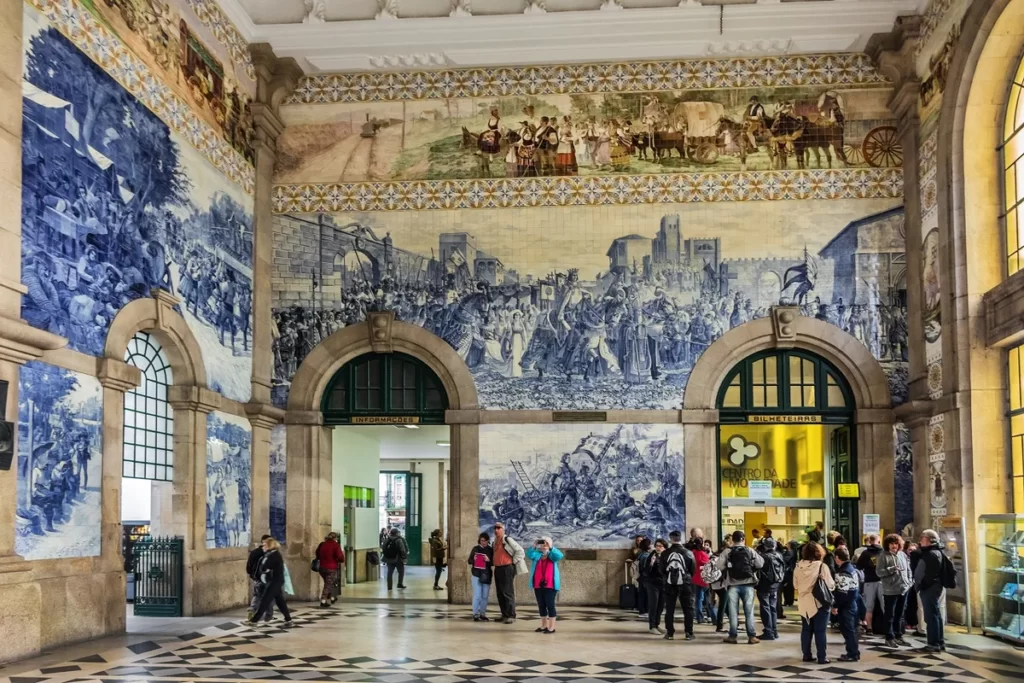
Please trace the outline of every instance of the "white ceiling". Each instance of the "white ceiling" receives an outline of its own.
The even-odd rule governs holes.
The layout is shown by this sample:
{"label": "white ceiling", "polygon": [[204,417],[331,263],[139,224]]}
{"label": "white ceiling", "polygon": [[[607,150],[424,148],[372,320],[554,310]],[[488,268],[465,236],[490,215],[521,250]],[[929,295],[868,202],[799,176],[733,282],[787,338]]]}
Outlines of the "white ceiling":
{"label": "white ceiling", "polygon": [[416,429],[399,428],[394,426],[377,425],[367,426],[353,426],[335,427],[335,433],[351,430],[358,430],[360,436],[373,438],[379,443],[379,452],[381,460],[409,460],[413,461],[432,460],[445,460],[449,458],[450,448],[438,446],[437,441],[449,441],[449,427],[445,425],[421,425]]}
{"label": "white ceiling", "polygon": [[[278,56],[297,58],[307,71],[356,71],[393,68],[398,63],[430,68],[517,65],[628,60],[652,60],[707,56],[862,51],[871,34],[890,31],[897,16],[921,12],[928,0],[217,0],[248,42],[270,42]],[[450,16],[457,5],[459,16]]]}

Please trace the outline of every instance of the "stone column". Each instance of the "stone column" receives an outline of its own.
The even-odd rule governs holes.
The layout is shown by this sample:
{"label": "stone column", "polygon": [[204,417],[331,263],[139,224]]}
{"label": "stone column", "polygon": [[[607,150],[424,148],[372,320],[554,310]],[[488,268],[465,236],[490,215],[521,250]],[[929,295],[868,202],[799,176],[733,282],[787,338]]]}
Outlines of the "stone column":
{"label": "stone column", "polygon": [[[448,586],[449,602],[460,604],[470,603],[472,599],[468,566],[456,559],[468,556],[469,550],[475,545],[479,527],[479,425],[474,423],[450,424],[451,487],[449,493],[449,503],[451,507],[449,536],[450,540],[450,557],[456,560],[449,563]],[[527,539],[517,539],[526,546]],[[450,416],[457,411],[449,411]]]}
{"label": "stone column", "polygon": [[681,416],[684,443],[683,456],[686,527],[703,529],[706,538],[714,540],[716,549],[723,532],[719,515],[718,484],[717,486],[719,449],[717,428],[719,417],[718,410],[682,410]]}
{"label": "stone column", "polygon": [[297,85],[303,71],[293,59],[277,59],[267,43],[249,46],[257,73],[257,96],[251,107],[254,122],[255,171],[253,276],[253,342],[252,403],[269,403],[273,370],[271,301],[273,246],[274,237],[272,191],[277,139],[284,127],[279,115],[279,105]]}
{"label": "stone column", "polygon": [[252,426],[251,463],[251,505],[251,537],[254,543],[264,534],[270,534],[269,512],[270,508],[270,480],[269,473],[270,438],[271,430],[284,418],[284,411],[265,403],[248,403],[246,407],[246,413]]}
{"label": "stone column", "polygon": [[317,576],[308,570],[309,561],[317,545],[331,529],[332,499],[332,453],[331,430],[322,426],[322,414],[318,411],[305,412],[291,411],[285,415],[287,452],[286,543],[284,556],[291,572],[296,599],[315,600],[319,593]]}
{"label": "stone column", "polygon": [[220,407],[221,399],[220,395],[204,387],[175,385],[169,388],[168,399],[174,411],[174,492],[172,497],[173,519],[173,535],[184,537],[183,616],[192,616],[203,612],[196,594],[197,573],[206,553],[206,463],[207,415]]}

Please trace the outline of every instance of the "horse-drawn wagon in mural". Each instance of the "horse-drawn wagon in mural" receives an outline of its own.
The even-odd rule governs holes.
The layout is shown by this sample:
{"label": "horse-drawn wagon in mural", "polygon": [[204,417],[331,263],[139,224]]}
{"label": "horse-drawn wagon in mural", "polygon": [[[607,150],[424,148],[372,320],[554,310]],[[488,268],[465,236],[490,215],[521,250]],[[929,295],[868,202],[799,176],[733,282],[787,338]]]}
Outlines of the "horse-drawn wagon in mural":
{"label": "horse-drawn wagon in mural", "polygon": [[674,149],[681,159],[688,159],[705,164],[713,164],[721,154],[721,135],[718,123],[726,117],[723,104],[707,101],[681,102],[668,109],[656,98],[652,97],[645,100],[642,112],[643,130],[640,137],[653,152],[654,160],[659,161],[669,158]]}

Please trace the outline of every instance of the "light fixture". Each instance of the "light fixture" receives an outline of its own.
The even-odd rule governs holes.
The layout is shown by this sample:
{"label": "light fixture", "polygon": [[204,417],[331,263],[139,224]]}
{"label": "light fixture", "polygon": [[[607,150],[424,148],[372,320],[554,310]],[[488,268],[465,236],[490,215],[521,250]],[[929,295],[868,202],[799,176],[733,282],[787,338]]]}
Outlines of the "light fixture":
{"label": "light fixture", "polygon": [[419,429],[419,426],[414,424],[400,424],[398,425],[394,425],[396,428],[401,429]]}
{"label": "light fixture", "polygon": [[437,442],[436,440],[436,445],[440,447],[449,447],[450,445],[450,441],[446,440],[438,440]]}

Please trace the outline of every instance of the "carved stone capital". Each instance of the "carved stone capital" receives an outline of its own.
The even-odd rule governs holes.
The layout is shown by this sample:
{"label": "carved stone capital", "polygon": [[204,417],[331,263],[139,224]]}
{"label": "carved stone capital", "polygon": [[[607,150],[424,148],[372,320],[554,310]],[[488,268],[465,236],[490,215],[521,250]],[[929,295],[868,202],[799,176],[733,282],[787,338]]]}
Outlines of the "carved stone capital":
{"label": "carved stone capital", "polygon": [[771,313],[773,328],[777,348],[794,348],[797,338],[796,328],[794,324],[800,314],[800,308],[797,306],[772,306]]}
{"label": "carved stone capital", "polygon": [[285,416],[285,411],[268,403],[258,402],[251,402],[244,405],[246,415],[253,427],[257,427],[267,429],[271,429],[281,423]]}
{"label": "carved stone capital", "polygon": [[111,358],[101,358],[99,367],[98,378],[103,387],[122,392],[127,392],[139,386],[142,381],[142,374],[140,369],[122,361]]}
{"label": "carved stone capital", "polygon": [[916,49],[921,37],[921,17],[916,15],[898,17],[893,29],[888,33],[874,35],[869,41],[865,52],[872,58],[878,69],[892,81],[895,89],[899,91],[905,82],[917,79],[915,65]]}
{"label": "carved stone capital", "polygon": [[322,426],[323,422],[323,414],[319,411],[300,411],[288,410],[284,417],[284,424],[289,425],[316,426]]}
{"label": "carved stone capital", "polygon": [[166,321],[174,311],[174,307],[181,303],[181,299],[173,295],[166,290],[159,288],[154,288],[151,292],[151,296],[156,300],[157,304],[156,310],[157,320],[157,329],[164,330],[167,326]]}
{"label": "carved stone capital", "polygon": [[894,409],[893,413],[896,419],[904,423],[912,429],[927,424],[933,414],[934,408],[933,402],[929,400],[912,400]]}
{"label": "carved stone capital", "polygon": [[14,363],[20,365],[32,360],[40,358],[44,352],[59,349],[66,346],[68,339],[31,326],[23,320],[0,316],[0,360]]}
{"label": "carved stone capital", "polygon": [[168,401],[175,410],[190,410],[206,414],[220,409],[222,404],[221,396],[216,392],[205,387],[174,385],[168,388]]}
{"label": "carved stone capital", "polygon": [[303,71],[294,58],[278,58],[274,53],[270,43],[259,43],[248,46],[257,75],[257,95],[255,102],[261,103],[270,107],[275,113],[284,99],[294,91],[303,75]]}
{"label": "carved stone capital", "polygon": [[384,312],[372,312],[367,314],[366,324],[370,343],[372,348],[375,353],[393,353],[392,328],[395,319],[395,315],[394,311],[386,311]]}

